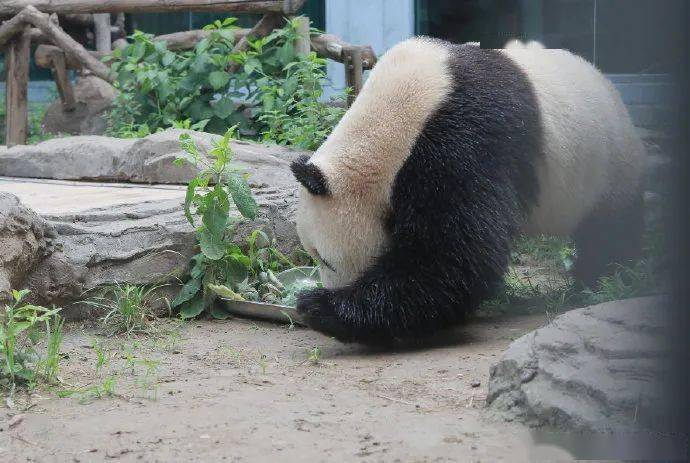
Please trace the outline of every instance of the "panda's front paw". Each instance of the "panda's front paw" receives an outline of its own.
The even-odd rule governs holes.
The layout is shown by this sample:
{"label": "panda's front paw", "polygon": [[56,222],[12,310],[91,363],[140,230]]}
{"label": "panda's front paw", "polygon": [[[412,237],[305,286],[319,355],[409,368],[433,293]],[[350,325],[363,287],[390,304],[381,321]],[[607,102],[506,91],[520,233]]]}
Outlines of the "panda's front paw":
{"label": "panda's front paw", "polygon": [[324,334],[335,337],[341,340],[349,340],[351,336],[348,330],[336,313],[334,301],[335,295],[333,291],[323,288],[319,288],[310,290],[298,294],[296,309],[300,315],[304,323],[311,328]]}

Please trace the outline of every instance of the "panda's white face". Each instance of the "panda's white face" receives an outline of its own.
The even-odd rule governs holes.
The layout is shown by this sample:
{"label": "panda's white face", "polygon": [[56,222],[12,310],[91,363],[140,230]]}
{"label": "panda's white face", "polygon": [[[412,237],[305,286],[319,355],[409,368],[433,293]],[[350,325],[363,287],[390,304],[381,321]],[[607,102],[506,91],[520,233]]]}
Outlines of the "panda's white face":
{"label": "panda's white face", "polygon": [[345,286],[353,282],[364,271],[371,266],[384,249],[388,239],[383,222],[370,208],[359,205],[357,200],[328,195],[324,196],[311,194],[306,188],[302,188],[300,194],[300,202],[297,214],[297,231],[305,250],[320,263],[321,280],[326,288],[335,288]]}

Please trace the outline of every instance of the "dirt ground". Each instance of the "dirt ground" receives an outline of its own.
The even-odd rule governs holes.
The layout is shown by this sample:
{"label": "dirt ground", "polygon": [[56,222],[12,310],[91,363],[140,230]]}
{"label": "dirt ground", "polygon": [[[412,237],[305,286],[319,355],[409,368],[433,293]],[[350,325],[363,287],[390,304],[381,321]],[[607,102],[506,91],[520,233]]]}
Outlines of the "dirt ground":
{"label": "dirt ground", "polygon": [[494,420],[484,407],[490,366],[513,339],[544,324],[543,314],[516,317],[483,318],[457,330],[441,345],[400,352],[374,351],[360,346],[345,345],[308,330],[238,319],[177,324],[168,321],[158,336],[104,338],[76,324],[68,327],[63,346],[62,385],[50,390],[39,390],[21,404],[0,410],[0,461],[69,461],[80,462],[103,461],[354,461],[358,462],[505,461],[531,461],[529,433],[519,425]]}

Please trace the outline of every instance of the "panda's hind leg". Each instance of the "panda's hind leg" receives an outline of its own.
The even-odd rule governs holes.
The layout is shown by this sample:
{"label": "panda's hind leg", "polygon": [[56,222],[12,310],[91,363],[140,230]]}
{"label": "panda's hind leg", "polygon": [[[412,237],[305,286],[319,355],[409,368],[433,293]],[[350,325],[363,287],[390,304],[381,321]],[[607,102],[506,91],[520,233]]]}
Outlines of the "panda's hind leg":
{"label": "panda's hind leg", "polygon": [[576,248],[577,256],[574,271],[574,275],[578,283],[586,287],[594,288],[599,278],[605,275],[610,274],[615,270],[615,264],[628,265],[640,258],[642,254],[642,238],[644,230],[644,216],[642,196],[640,192],[627,200],[625,204],[614,207],[608,204],[598,208],[589,215],[578,227],[573,236]]}

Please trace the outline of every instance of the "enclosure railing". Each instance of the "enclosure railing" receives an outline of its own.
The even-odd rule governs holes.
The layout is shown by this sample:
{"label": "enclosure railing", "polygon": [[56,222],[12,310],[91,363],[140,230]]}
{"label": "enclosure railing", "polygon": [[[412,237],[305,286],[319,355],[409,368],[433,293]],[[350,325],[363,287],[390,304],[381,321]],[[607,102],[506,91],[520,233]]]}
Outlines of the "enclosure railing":
{"label": "enclosure railing", "polygon": [[[236,30],[233,52],[241,52],[248,48],[250,39],[264,37],[282,25],[284,16],[294,16],[301,8],[306,0],[45,0],[3,0],[0,4],[0,18],[11,17],[0,25],[0,46],[6,57],[6,145],[26,144],[28,136],[28,92],[31,43],[39,45],[34,56],[36,65],[51,69],[64,110],[71,111],[76,107],[75,95],[68,74],[69,69],[85,69],[111,83],[115,79],[109,68],[100,60],[112,50],[111,38],[110,13],[119,13],[116,29],[123,30],[123,12],[161,12],[194,11],[240,13],[260,13],[264,14],[253,28]],[[313,49],[318,56],[344,63],[346,83],[352,90],[348,97],[348,106],[352,103],[362,87],[363,71],[373,68],[377,57],[370,46],[352,45],[335,36],[328,34],[311,35],[308,18],[301,17],[300,22],[300,39],[295,42],[296,52],[306,54]],[[58,15],[90,15],[88,23],[94,25],[98,51],[88,51],[59,26]],[[191,49],[208,34],[205,30],[194,30],[159,36],[155,39],[165,41],[171,50]],[[228,73],[237,72],[238,65],[234,63],[227,68]]]}

